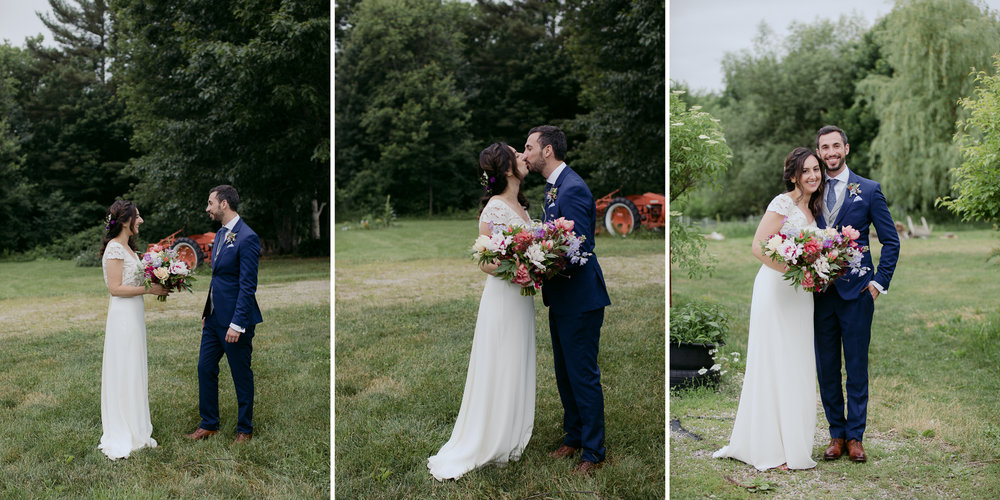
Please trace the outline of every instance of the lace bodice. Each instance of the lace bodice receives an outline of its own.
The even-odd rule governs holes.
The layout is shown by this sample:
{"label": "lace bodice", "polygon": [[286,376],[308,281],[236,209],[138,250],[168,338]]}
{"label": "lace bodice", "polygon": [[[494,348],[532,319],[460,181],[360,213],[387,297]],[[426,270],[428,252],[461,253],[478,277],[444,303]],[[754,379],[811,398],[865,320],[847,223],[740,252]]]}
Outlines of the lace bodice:
{"label": "lace bodice", "polygon": [[108,259],[123,259],[122,284],[128,286],[142,286],[142,276],[137,257],[131,250],[124,247],[117,242],[113,241],[108,243],[102,258],[102,266],[105,284],[108,285],[107,266]]}
{"label": "lace bodice", "polygon": [[506,203],[498,198],[494,198],[490,200],[480,216],[479,221],[490,223],[494,225],[503,225],[508,227],[515,226],[525,226],[529,225],[525,220]]}
{"label": "lace bodice", "polygon": [[817,228],[815,219],[809,223],[809,217],[797,206],[792,198],[786,194],[783,193],[776,196],[768,205],[767,211],[773,211],[786,217],[785,221],[781,229],[782,232],[795,232],[803,228]]}

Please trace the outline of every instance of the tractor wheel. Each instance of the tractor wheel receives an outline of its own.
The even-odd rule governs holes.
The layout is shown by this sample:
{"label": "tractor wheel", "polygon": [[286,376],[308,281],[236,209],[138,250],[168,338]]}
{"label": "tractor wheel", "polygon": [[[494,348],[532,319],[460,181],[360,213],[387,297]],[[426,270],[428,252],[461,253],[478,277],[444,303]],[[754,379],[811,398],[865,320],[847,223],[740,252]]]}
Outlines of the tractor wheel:
{"label": "tractor wheel", "polygon": [[199,246],[194,240],[186,237],[181,237],[176,239],[172,247],[177,253],[179,259],[187,264],[189,269],[193,272],[204,260],[204,255]]}
{"label": "tractor wheel", "polygon": [[634,203],[626,198],[613,198],[609,204],[604,215],[604,223],[606,228],[610,234],[624,236],[632,232],[641,222],[639,212]]}

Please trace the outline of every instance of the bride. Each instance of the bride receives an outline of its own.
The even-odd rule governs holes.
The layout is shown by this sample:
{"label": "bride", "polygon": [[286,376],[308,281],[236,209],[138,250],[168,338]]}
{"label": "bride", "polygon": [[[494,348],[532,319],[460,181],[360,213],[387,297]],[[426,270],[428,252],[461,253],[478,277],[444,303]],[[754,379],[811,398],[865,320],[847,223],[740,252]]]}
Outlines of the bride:
{"label": "bride", "polygon": [[168,289],[155,283],[148,290],[142,286],[142,272],[139,259],[135,252],[134,238],[143,220],[134,204],[128,201],[118,200],[110,207],[106,219],[106,233],[101,251],[104,279],[111,295],[106,326],[102,371],[101,400],[101,414],[103,434],[98,448],[112,460],[127,457],[132,451],[145,447],[156,447],[158,443],[151,437],[152,431],[148,400],[146,335],[143,294],[167,295]]}
{"label": "bride", "polygon": [[[503,463],[518,459],[530,439],[533,428],[535,396],[535,314],[533,297],[520,295],[520,287],[497,278],[492,274],[498,267],[494,264],[485,264],[480,269],[490,275],[487,279],[480,303],[461,406],[450,438],[435,455],[428,459],[428,468],[436,480],[457,479],[467,472],[489,463]],[[520,191],[521,182],[529,170],[521,155],[505,143],[494,143],[482,151],[479,160],[487,190],[481,202],[482,206],[479,221],[479,234],[491,235],[491,226],[527,226],[531,223],[525,208],[529,205]]]}
{"label": "bride", "polygon": [[796,231],[802,228],[815,228],[823,197],[824,168],[815,153],[803,146],[793,150],[785,159],[783,179],[788,192],[780,194],[771,201],[755,233],[752,245],[752,254],[763,263],[754,282],[750,313],[746,370],[737,412],[729,444],[713,454],[715,458],[731,457],[749,464],[762,471],[776,467],[782,469],[808,469],[816,465],[811,456],[816,420],[816,392],[813,314],[813,298],[811,293],[795,288],[781,276],[788,267],[762,255],[761,243],[780,231]]}

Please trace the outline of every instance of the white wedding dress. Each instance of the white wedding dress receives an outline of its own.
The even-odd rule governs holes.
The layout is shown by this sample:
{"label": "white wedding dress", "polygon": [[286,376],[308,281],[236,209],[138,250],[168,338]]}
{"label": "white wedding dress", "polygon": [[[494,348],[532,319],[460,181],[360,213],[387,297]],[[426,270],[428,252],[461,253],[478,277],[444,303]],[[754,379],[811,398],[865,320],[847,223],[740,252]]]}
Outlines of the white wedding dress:
{"label": "white wedding dress", "polygon": [[[519,459],[532,434],[535,402],[535,313],[533,297],[520,295],[520,287],[488,275],[480,303],[461,406],[450,439],[428,462],[430,472],[436,480],[456,479],[471,470],[490,463],[503,463]],[[508,226],[528,224],[501,200],[493,198],[483,210],[480,221]]]}
{"label": "white wedding dress", "polygon": [[[729,444],[713,454],[715,458],[731,457],[749,464],[762,471],[785,464],[791,469],[807,469],[817,466],[811,455],[816,424],[816,381],[812,293],[797,289],[777,271],[762,265],[755,279],[750,312],[746,369],[738,408]],[[816,227],[785,193],[773,199],[766,209],[788,217],[781,229],[794,231],[806,227]]]}
{"label": "white wedding dress", "polygon": [[[101,414],[103,434],[98,448],[111,459],[127,457],[132,451],[145,447],[156,447],[158,443],[151,437],[152,428],[148,402],[146,333],[143,295],[131,297],[121,297],[111,296],[106,325],[102,370],[101,401]],[[138,257],[130,250],[113,241],[108,243],[102,261],[105,283],[108,284],[107,265],[109,259],[123,259],[122,284],[128,286],[142,286]]]}

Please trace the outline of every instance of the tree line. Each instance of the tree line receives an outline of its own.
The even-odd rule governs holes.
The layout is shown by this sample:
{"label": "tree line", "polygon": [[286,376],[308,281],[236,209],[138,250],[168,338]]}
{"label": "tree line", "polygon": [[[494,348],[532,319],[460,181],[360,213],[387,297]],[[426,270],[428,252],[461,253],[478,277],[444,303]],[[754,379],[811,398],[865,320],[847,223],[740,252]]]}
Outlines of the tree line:
{"label": "tree line", "polygon": [[135,200],[145,220],[141,238],[151,242],[182,228],[192,234],[216,229],[203,213],[209,188],[219,184],[235,185],[244,201],[239,211],[258,231],[268,251],[287,254],[312,241],[328,239],[330,201],[330,21],[329,2],[318,0],[182,0],[162,2],[152,0],[49,0],[52,12],[41,17],[57,46],[45,47],[43,34],[26,39],[23,47],[5,42],[0,50],[0,254],[32,253],[69,258],[102,232],[105,209],[118,197]]}
{"label": "tree line", "polygon": [[[452,0],[337,0],[335,52],[335,187],[338,218],[379,211],[388,195],[399,214],[428,215],[467,211],[477,206],[482,191],[477,178],[478,153],[490,143],[503,141],[521,150],[529,128],[543,124],[559,125],[567,134],[569,149],[566,161],[586,178],[596,198],[620,187],[624,193],[663,192],[665,173],[665,83],[664,48],[665,6],[663,0],[532,0],[463,2]],[[530,175],[527,184],[537,203],[544,181]]]}
{"label": "tree line", "polygon": [[[752,49],[728,54],[723,59],[724,89],[717,93],[678,93],[687,106],[698,106],[720,120],[725,139],[732,152],[731,164],[713,185],[693,189],[674,206],[694,217],[732,218],[759,215],[773,195],[783,190],[780,173],[784,156],[796,146],[815,147],[815,132],[824,125],[836,124],[846,131],[851,149],[846,163],[853,171],[879,181],[894,213],[949,217],[939,201],[955,194],[956,173],[963,160],[958,127],[968,115],[959,100],[973,94],[977,71],[995,72],[991,57],[1000,51],[1000,20],[995,13],[970,0],[898,0],[892,10],[866,29],[861,18],[847,15],[838,19],[793,24],[787,37],[779,40],[765,24],[760,27]],[[688,90],[683,82],[670,82],[673,90]]]}

